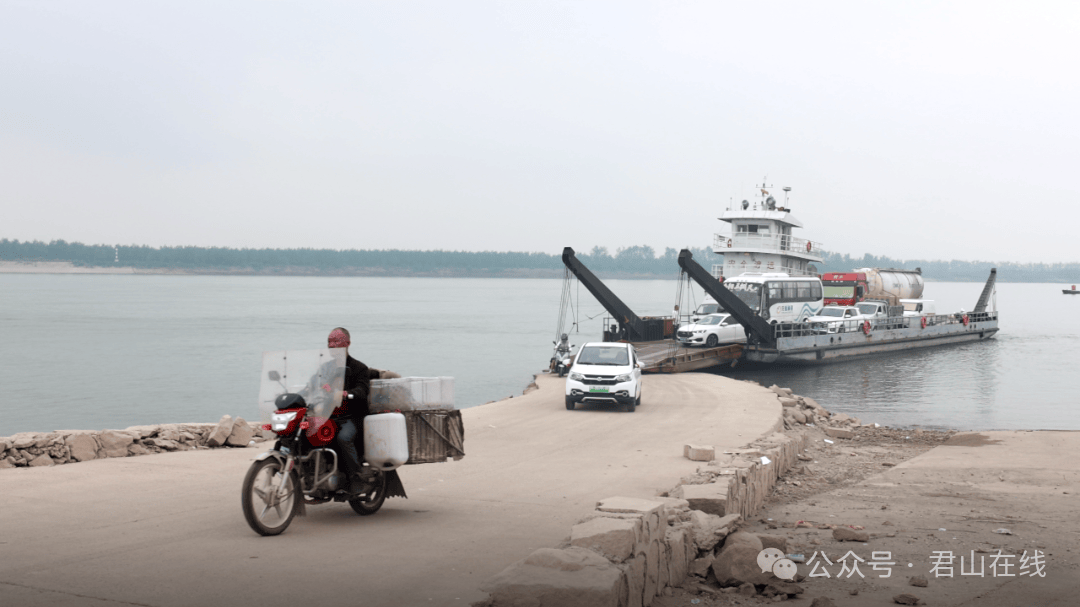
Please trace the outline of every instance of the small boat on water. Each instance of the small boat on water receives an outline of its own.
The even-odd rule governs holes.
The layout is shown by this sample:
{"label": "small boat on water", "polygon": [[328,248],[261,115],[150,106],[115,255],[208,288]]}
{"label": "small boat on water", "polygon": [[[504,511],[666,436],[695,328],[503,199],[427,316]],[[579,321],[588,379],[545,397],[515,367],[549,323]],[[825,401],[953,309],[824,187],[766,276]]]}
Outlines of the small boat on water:
{"label": "small boat on water", "polygon": [[1071,285],[1071,289],[1063,289],[1063,294],[1080,294],[1080,291],[1077,290],[1076,285]]}

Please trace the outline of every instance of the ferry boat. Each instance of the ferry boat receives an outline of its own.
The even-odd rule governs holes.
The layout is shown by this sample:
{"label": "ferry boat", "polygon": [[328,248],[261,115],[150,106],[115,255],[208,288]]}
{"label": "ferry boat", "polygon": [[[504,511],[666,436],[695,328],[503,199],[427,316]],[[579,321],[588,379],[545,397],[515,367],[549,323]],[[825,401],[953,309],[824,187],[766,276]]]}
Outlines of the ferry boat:
{"label": "ferry boat", "polygon": [[[719,219],[731,225],[731,234],[714,234],[713,251],[724,256],[724,263],[713,265],[710,273],[694,262],[690,251],[684,250],[679,257],[679,265],[711,296],[705,302],[718,304],[744,326],[748,341],[741,354],[745,360],[768,363],[817,363],[863,356],[885,352],[989,339],[999,331],[997,310],[989,310],[996,279],[996,269],[992,271],[973,311],[953,314],[906,313],[901,301],[881,301],[876,314],[854,320],[840,319],[826,323],[808,323],[803,310],[821,310],[824,304],[817,264],[822,263],[823,246],[817,242],[792,236],[792,229],[803,227],[786,206],[789,188],[785,187],[785,206],[779,206],[764,184],[760,188],[762,201],[754,204],[744,199],[739,208],[726,210]],[[799,277],[817,277],[818,289],[800,291]],[[878,272],[886,277],[905,271]],[[887,294],[892,288],[873,289]]]}

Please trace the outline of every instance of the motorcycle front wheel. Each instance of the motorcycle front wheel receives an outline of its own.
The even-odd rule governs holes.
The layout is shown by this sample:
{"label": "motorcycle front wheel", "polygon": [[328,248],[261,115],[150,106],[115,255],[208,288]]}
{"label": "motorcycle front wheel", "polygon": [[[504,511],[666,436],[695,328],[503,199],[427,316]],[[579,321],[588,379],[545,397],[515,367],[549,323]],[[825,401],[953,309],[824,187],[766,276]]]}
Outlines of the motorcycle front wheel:
{"label": "motorcycle front wheel", "polygon": [[242,507],[245,518],[251,528],[261,535],[268,536],[280,534],[288,527],[298,510],[300,503],[298,495],[298,478],[294,470],[289,474],[280,494],[277,490],[281,482],[283,467],[280,461],[272,457],[255,462],[249,469],[244,479],[242,491]]}
{"label": "motorcycle front wheel", "polygon": [[386,491],[387,479],[386,474],[379,470],[375,470],[376,477],[373,483],[373,488],[368,492],[348,501],[350,505],[356,513],[362,516],[367,516],[376,513],[382,506],[386,498]]}

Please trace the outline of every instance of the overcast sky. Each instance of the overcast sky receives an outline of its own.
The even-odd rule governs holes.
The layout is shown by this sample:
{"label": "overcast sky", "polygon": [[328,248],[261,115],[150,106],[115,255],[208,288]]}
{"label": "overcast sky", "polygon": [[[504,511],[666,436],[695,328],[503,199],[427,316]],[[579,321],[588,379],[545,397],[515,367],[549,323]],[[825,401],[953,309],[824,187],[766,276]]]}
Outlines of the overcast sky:
{"label": "overcast sky", "polygon": [[53,2],[0,0],[0,181],[3,199],[0,237],[116,244],[543,251],[648,245],[655,248],[711,245],[712,235],[729,227],[716,219],[732,200],[752,199],[758,183],[792,187],[789,206],[806,227],[797,232],[836,252],[914,258],[1014,261],[1080,261],[1080,4],[1073,2],[523,2]]}

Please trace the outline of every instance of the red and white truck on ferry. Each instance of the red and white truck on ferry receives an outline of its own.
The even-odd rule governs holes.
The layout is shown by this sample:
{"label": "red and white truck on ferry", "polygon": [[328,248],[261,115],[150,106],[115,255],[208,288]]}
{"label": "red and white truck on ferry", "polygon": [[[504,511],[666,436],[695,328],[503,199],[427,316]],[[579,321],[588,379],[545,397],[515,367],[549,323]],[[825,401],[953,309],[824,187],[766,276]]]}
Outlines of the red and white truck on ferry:
{"label": "red and white truck on ferry", "polygon": [[900,305],[900,299],[917,300],[922,296],[924,284],[920,269],[911,270],[897,269],[860,268],[849,272],[827,272],[821,275],[825,305],[851,306],[866,300],[882,300],[892,305]]}

